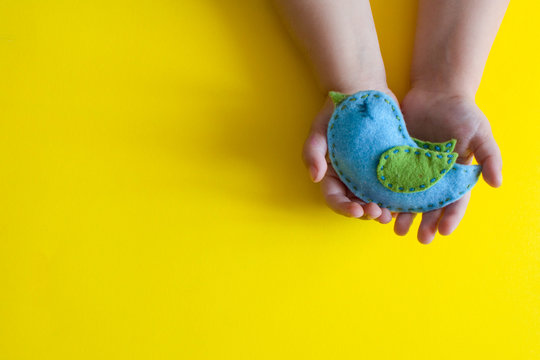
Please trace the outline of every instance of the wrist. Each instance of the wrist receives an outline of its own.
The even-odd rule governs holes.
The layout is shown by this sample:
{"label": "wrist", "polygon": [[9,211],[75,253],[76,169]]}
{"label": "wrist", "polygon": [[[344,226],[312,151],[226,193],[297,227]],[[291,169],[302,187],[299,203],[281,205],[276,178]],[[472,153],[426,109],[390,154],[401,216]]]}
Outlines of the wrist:
{"label": "wrist", "polygon": [[459,97],[465,97],[474,100],[475,95],[480,82],[480,78],[457,60],[448,55],[446,59],[438,56],[414,63],[411,72],[411,88],[417,89],[433,93]]}
{"label": "wrist", "polygon": [[385,74],[374,76],[374,74],[367,74],[353,71],[345,74],[343,73],[337,74],[328,81],[320,85],[324,95],[328,95],[328,91],[335,91],[347,94],[352,94],[364,90],[376,90],[384,92],[390,92],[386,80]]}
{"label": "wrist", "polygon": [[355,82],[341,83],[336,83],[331,86],[323,88],[324,95],[328,95],[329,91],[336,91],[341,93],[350,95],[362,91],[371,90],[375,90],[391,94],[391,92],[386,83],[387,82],[365,81],[353,81]]}
{"label": "wrist", "polygon": [[387,89],[386,75],[384,65],[380,56],[372,56],[367,58],[361,51],[356,51],[361,54],[355,55],[355,52],[350,54],[343,54],[339,59],[333,58],[327,61],[325,65],[319,67],[318,75],[321,89],[325,95],[330,91],[338,91],[347,94],[351,94],[361,90],[378,90]]}
{"label": "wrist", "polygon": [[362,77],[350,77],[348,78],[344,78],[336,79],[321,86],[323,94],[327,96],[329,91],[337,91],[346,94],[352,94],[362,90],[377,90],[385,92],[389,91],[388,90],[388,86],[385,79],[377,79]]}
{"label": "wrist", "polygon": [[446,79],[439,77],[434,77],[430,79],[423,78],[411,80],[411,87],[410,91],[417,93],[425,94],[427,96],[459,98],[465,100],[474,101],[477,87],[465,81],[460,81],[457,79]]}

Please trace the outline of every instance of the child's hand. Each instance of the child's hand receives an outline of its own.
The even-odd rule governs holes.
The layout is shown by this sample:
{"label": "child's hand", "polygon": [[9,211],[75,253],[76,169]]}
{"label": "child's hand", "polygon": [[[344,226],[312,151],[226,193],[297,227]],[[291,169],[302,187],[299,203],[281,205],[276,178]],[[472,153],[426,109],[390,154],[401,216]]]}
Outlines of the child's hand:
{"label": "child's hand", "polygon": [[[416,89],[412,89],[406,96],[401,105],[410,135],[419,139],[437,142],[443,142],[453,138],[457,140],[455,151],[459,153],[458,163],[470,164],[473,154],[479,164],[483,166],[482,174],[485,181],[494,188],[502,185],[502,160],[500,151],[493,136],[489,122],[483,113],[476,105],[473,98],[465,96]],[[424,213],[418,232],[419,241],[426,244],[432,241],[437,231],[443,235],[448,235],[454,231],[463,217],[470,197],[470,191],[459,200],[449,205],[444,208]],[[397,216],[395,224],[395,232],[399,235],[405,235],[408,231],[415,214],[402,213]]]}
{"label": "child's hand", "polygon": [[[321,182],[321,185],[325,200],[329,207],[338,213],[346,216],[364,219],[375,219],[381,223],[386,224],[392,220],[392,214],[387,208],[380,208],[376,203],[366,203],[357,197],[342,183],[329,161],[327,155],[327,127],[334,108],[332,101],[328,98],[323,107],[314,120],[308,137],[305,142],[303,150],[303,158],[311,177],[314,182]],[[395,96],[387,89],[383,90],[395,98]]]}

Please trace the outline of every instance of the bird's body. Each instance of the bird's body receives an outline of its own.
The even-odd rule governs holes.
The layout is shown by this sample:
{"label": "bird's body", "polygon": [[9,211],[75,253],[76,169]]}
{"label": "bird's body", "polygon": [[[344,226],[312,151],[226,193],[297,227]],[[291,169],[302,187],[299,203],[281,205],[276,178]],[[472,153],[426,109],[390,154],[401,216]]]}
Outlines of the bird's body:
{"label": "bird's body", "polygon": [[[396,212],[424,212],[443,207],[459,199],[475,185],[482,168],[477,165],[463,165],[455,163],[456,154],[451,152],[456,141],[439,144],[424,145],[424,149],[417,144],[424,144],[409,136],[399,107],[391,97],[379,91],[363,91],[350,95],[331,93],[336,106],[328,127],[328,150],[333,167],[344,184],[359,198],[367,202],[375,202],[380,206]],[[386,176],[389,167],[386,162],[394,159],[394,180],[402,179],[403,184],[390,183]]]}

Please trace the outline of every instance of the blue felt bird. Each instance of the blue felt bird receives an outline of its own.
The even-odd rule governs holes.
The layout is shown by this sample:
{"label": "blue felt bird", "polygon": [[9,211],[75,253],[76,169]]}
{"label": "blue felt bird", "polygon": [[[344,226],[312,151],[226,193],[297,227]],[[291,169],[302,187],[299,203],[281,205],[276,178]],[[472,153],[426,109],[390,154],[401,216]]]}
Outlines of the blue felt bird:
{"label": "blue felt bird", "polygon": [[395,212],[424,212],[443,207],[459,199],[475,185],[481,172],[481,166],[456,164],[458,154],[453,151],[456,143],[453,139],[443,143],[433,143],[412,138],[408,133],[399,107],[391,97],[381,91],[359,91],[352,95],[330,92],[335,108],[329,123],[327,133],[329,154],[332,165],[343,183],[359,198],[367,202],[374,202],[381,206]]}

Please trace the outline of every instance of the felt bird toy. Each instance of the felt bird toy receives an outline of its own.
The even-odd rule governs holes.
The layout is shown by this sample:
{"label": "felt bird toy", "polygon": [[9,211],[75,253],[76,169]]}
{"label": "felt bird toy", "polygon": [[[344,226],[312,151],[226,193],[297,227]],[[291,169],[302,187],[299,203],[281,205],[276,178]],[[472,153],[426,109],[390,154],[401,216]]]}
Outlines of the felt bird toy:
{"label": "felt bird toy", "polygon": [[382,92],[369,90],[350,95],[334,92],[329,94],[336,106],[329,122],[327,134],[329,155],[332,165],[343,183],[359,198],[367,202],[374,202],[381,206],[395,212],[424,212],[443,207],[459,199],[475,185],[481,172],[481,166],[456,164],[458,154],[453,151],[457,142],[453,139],[440,144],[414,139],[408,134],[400,108],[391,97]]}

